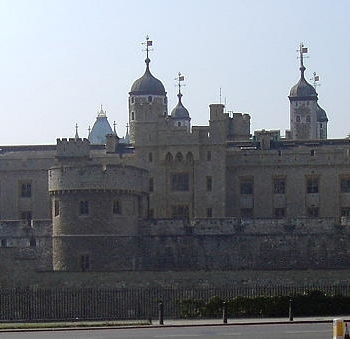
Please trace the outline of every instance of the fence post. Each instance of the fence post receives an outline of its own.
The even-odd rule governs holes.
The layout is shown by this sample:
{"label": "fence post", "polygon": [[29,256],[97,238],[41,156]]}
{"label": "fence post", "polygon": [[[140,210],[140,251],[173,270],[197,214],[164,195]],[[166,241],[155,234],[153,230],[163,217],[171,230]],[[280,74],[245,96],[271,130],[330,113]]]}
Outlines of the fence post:
{"label": "fence post", "polygon": [[293,315],[292,304],[292,300],[290,297],[289,304],[289,321],[293,321]]}
{"label": "fence post", "polygon": [[223,316],[222,314],[223,318],[223,323],[226,324],[227,324],[227,307],[226,302],[223,302]]}
{"label": "fence post", "polygon": [[164,309],[162,301],[160,301],[159,304],[159,325],[163,325],[164,323]]}

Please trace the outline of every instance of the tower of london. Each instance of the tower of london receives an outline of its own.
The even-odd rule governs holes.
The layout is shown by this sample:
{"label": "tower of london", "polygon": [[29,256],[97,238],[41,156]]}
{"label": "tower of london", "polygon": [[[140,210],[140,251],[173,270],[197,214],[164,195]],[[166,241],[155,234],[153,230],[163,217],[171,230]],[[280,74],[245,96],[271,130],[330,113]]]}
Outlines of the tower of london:
{"label": "tower of london", "polygon": [[[55,145],[2,146],[0,152],[0,251],[4,271],[17,270],[21,281],[28,273],[36,281],[44,281],[40,277],[61,273],[76,274],[119,272],[217,271],[234,272],[247,270],[251,271],[314,270],[349,269],[350,251],[346,245],[350,237],[350,139],[327,139],[328,118],[326,112],[319,104],[315,87],[308,83],[305,76],[304,47],[300,46],[300,79],[290,90],[288,97],[290,105],[290,128],[283,137],[279,130],[250,131],[251,115],[240,112],[228,112],[222,103],[209,104],[209,123],[205,126],[194,126],[181,88],[182,74],[178,75],[178,101],[175,107],[169,109],[167,93],[163,83],[151,73],[151,61],[146,44],[145,73],[131,84],[128,96],[128,129],[125,136],[118,136],[115,129],[111,127],[102,106],[87,137],[58,138]],[[10,285],[11,281],[3,279],[2,286]]]}

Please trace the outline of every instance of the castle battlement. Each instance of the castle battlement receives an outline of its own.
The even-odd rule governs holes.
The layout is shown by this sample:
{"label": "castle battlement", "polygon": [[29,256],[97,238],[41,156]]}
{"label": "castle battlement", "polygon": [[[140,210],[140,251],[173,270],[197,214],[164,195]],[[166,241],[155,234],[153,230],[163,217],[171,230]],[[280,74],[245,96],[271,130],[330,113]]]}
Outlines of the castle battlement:
{"label": "castle battlement", "polygon": [[90,152],[90,143],[88,139],[84,138],[64,138],[60,139],[57,139],[56,157],[88,157]]}

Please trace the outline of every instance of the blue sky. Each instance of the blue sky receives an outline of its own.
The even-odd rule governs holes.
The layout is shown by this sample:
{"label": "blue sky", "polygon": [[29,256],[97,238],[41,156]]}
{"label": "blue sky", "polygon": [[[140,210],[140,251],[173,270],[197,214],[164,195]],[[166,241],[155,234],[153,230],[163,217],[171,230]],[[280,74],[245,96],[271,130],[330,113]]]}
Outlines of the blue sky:
{"label": "blue sky", "polygon": [[110,0],[0,0],[0,144],[54,144],[57,138],[74,136],[76,122],[81,137],[86,137],[88,127],[93,125],[101,103],[111,124],[116,121],[118,135],[123,136],[128,117],[128,93],[133,82],[143,74],[145,54],[141,45],[147,33],[153,41],[153,50],[150,54],[152,74],[163,82],[168,94],[170,112],[177,102],[175,78],[179,71],[186,76],[182,102],[190,112],[193,125],[207,125],[209,117],[209,104],[219,102],[220,95],[228,111],[242,112],[251,114],[251,131],[259,129],[280,129],[282,136],[289,127],[289,90],[299,79],[298,45],[302,42],[310,49],[305,63],[307,79],[311,79],[314,71],[320,75],[319,105],[327,111],[329,121],[328,138],[345,138],[350,131],[348,107],[350,62],[350,0],[329,1],[233,0],[167,0],[128,1]]}

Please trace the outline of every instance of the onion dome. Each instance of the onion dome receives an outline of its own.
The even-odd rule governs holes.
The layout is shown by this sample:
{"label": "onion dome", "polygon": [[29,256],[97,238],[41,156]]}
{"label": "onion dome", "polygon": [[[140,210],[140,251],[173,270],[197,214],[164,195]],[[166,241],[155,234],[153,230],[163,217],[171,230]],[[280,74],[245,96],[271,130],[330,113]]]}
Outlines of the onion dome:
{"label": "onion dome", "polygon": [[166,95],[165,89],[164,86],[161,81],[154,77],[151,73],[149,67],[150,59],[147,57],[145,61],[146,65],[146,69],[144,75],[140,78],[136,80],[133,84],[129,93],[131,95]]}
{"label": "onion dome", "polygon": [[307,53],[307,48],[304,48],[302,44],[301,43],[300,50],[300,68],[301,75],[300,79],[296,85],[295,85],[291,88],[289,97],[291,101],[296,100],[317,100],[318,95],[314,87],[306,81],[304,74],[306,69],[303,63],[303,53]]}
{"label": "onion dome", "polygon": [[105,144],[106,142],[106,135],[109,134],[114,134],[114,133],[107,119],[106,113],[107,112],[102,110],[102,106],[101,104],[101,109],[97,116],[96,120],[89,134],[88,139],[89,140],[91,144]]}
{"label": "onion dome", "polygon": [[327,115],[324,109],[323,109],[317,104],[316,112],[317,122],[328,122],[328,120]]}
{"label": "onion dome", "polygon": [[189,114],[188,110],[184,107],[181,100],[182,96],[182,94],[180,93],[178,93],[178,102],[174,109],[171,112],[171,117],[174,118],[182,119],[185,118],[189,118]]}

